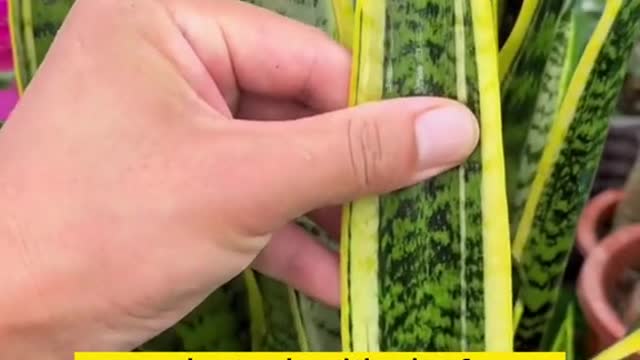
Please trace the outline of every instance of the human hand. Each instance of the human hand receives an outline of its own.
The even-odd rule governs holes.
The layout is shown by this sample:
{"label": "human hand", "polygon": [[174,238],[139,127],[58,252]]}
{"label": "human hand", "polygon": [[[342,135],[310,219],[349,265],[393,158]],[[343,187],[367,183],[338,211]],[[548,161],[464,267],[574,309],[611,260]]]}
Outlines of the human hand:
{"label": "human hand", "polygon": [[0,259],[7,270],[0,277],[0,348],[4,356],[32,354],[44,359],[69,358],[74,351],[130,350],[178,321],[214,290],[249,266],[334,306],[339,305],[338,259],[290,221],[306,213],[336,236],[336,211],[327,211],[355,198],[391,191],[428,178],[463,161],[478,141],[477,124],[468,110],[450,100],[431,98],[398,99],[347,109],[350,54],[319,31],[237,0],[77,0],[42,66],[0,134]]}

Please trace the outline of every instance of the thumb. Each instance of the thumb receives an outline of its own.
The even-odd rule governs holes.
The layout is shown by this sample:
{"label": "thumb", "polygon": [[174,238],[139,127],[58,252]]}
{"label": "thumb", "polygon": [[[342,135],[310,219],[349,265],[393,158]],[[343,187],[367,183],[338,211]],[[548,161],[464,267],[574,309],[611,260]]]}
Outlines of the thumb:
{"label": "thumb", "polygon": [[419,182],[457,165],[470,155],[478,142],[479,132],[477,122],[472,112],[459,103],[446,99],[417,97],[376,102],[292,121],[252,123],[252,130],[270,138],[274,148],[255,156],[256,167],[266,170],[260,177],[266,181],[261,185],[279,198],[269,200],[282,211],[274,226],[317,208],[345,203],[365,196],[390,192]]}

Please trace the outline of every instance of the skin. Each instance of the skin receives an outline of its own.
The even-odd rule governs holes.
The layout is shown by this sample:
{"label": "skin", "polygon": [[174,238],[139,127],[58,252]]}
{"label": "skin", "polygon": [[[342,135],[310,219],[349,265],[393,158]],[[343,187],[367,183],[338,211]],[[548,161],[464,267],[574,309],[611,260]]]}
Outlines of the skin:
{"label": "skin", "polygon": [[372,103],[347,109],[351,54],[317,30],[256,7],[233,0],[77,0],[38,73],[0,134],[0,261],[6,271],[0,272],[0,352],[3,358],[70,359],[74,351],[126,351],[136,347],[179,320],[219,286],[250,266],[329,304],[339,306],[339,260],[290,222],[301,214],[308,214],[338,238],[340,204],[365,196],[388,192],[431,177],[462,162],[476,146],[479,131],[473,115],[460,104],[440,98],[411,98]]}

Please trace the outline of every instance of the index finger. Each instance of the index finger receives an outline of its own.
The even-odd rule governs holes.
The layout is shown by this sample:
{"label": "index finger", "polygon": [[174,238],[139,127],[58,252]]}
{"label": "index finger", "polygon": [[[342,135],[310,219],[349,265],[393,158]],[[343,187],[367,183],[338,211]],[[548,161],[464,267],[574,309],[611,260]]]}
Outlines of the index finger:
{"label": "index finger", "polygon": [[[225,98],[236,98],[243,92],[296,101],[321,112],[339,109],[347,106],[351,60],[350,53],[321,30],[282,16],[270,11],[241,1],[223,0],[169,0],[174,18],[195,51],[221,89]],[[216,32],[220,41],[214,41]]]}

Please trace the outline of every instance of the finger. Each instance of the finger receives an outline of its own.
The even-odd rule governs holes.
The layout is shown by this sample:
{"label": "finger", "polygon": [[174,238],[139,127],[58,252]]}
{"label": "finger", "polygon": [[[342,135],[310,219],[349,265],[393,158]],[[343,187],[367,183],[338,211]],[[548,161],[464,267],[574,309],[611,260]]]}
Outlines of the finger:
{"label": "finger", "polygon": [[274,98],[253,94],[243,94],[240,99],[237,112],[236,117],[242,119],[269,120],[290,120],[313,115],[317,112],[309,108],[296,102]]}
{"label": "finger", "polygon": [[294,225],[287,225],[281,230],[275,233],[269,243],[253,262],[253,268],[264,274],[287,284],[309,296],[329,305],[337,307],[340,303],[339,278],[339,260],[337,254],[331,252],[300,228]]}
{"label": "finger", "polygon": [[326,207],[312,211],[308,215],[309,218],[326,232],[329,237],[335,241],[340,241],[341,229],[342,206],[329,206],[331,207]]}
{"label": "finger", "polygon": [[264,226],[256,228],[269,231],[269,226],[281,226],[283,222],[322,207],[342,204],[368,195],[385,193],[414,184],[459,164],[472,152],[478,142],[478,125],[472,113],[465,107],[454,101],[432,98],[412,98],[383,101],[288,122],[233,122],[235,129],[256,147],[245,162],[248,169],[260,169],[259,188],[244,187],[243,194],[251,194],[251,208],[265,209],[260,219],[252,219]]}
{"label": "finger", "polygon": [[232,107],[236,106],[240,91],[287,99],[293,99],[319,111],[328,111],[346,107],[348,99],[350,64],[350,55],[346,50],[318,29],[287,18],[259,7],[239,1],[229,0],[166,0],[174,19],[185,37],[218,85]]}

